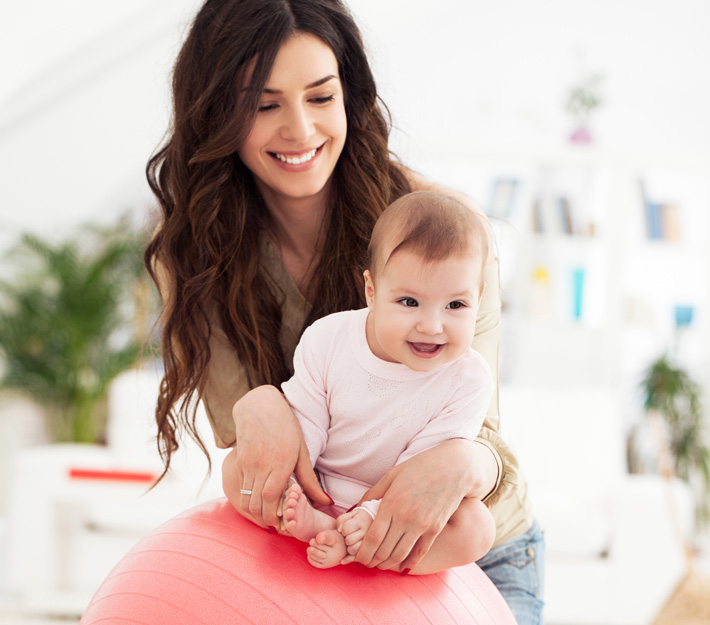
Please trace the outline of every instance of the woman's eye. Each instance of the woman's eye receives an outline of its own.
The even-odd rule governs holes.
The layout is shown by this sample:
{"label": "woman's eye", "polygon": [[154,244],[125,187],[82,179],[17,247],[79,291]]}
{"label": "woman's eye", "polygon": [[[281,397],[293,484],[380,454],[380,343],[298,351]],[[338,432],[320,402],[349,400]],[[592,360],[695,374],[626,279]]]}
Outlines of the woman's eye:
{"label": "woman's eye", "polygon": [[405,306],[408,307],[417,307],[418,303],[416,299],[412,298],[402,298],[402,299],[398,301]]}
{"label": "woman's eye", "polygon": [[457,309],[465,307],[464,303],[460,301],[451,301],[447,306],[447,308],[452,309]]}
{"label": "woman's eye", "polygon": [[325,104],[334,100],[334,95],[327,95],[329,96],[325,96],[313,98],[312,97],[311,101],[317,104]]}
{"label": "woman's eye", "polygon": [[277,104],[260,104],[258,108],[258,112],[265,112],[273,110],[277,108]]}

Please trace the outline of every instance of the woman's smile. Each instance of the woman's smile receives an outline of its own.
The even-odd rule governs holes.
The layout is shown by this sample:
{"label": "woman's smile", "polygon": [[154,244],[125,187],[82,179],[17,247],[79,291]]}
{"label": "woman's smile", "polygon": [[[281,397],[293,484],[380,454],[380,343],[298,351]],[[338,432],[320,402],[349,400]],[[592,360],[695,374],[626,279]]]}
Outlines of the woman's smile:
{"label": "woman's smile", "polygon": [[325,143],[316,148],[309,150],[296,152],[292,151],[276,152],[268,152],[270,156],[271,156],[281,164],[285,165],[296,166],[312,163],[321,152]]}

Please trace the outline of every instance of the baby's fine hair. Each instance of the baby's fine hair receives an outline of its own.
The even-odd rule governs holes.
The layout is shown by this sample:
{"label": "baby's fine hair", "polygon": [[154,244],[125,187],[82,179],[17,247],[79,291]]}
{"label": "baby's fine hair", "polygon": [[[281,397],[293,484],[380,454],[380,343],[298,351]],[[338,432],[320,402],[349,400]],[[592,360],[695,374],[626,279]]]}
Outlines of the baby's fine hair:
{"label": "baby's fine hair", "polygon": [[392,256],[398,251],[409,250],[421,257],[424,262],[432,262],[473,254],[484,266],[488,253],[488,241],[482,220],[473,210],[454,198],[443,193],[430,191],[417,191],[403,196],[391,204],[378,219],[374,227],[368,248],[367,267],[374,276],[385,267]]}

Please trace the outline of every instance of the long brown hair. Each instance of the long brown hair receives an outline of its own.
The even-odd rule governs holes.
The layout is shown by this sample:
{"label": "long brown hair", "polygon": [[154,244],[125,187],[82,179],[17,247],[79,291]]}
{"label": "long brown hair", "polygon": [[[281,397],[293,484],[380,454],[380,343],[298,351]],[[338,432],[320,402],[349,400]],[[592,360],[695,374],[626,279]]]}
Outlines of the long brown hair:
{"label": "long brown hair", "polygon": [[388,150],[389,114],[379,99],[358,28],[340,0],[207,0],[198,12],[177,59],[173,73],[173,120],[164,144],[147,163],[147,179],[162,209],[162,221],[144,254],[145,265],[165,298],[161,320],[164,372],[156,412],[158,447],[167,473],[183,429],[206,451],[195,428],[196,406],[206,382],[210,360],[209,341],[213,323],[220,324],[243,364],[249,385],[278,384],[287,379],[289,370],[280,345],[281,307],[259,267],[259,234],[270,225],[268,212],[249,172],[236,153],[253,125],[259,101],[279,48],[289,37],[297,33],[315,34],[335,52],[343,87],[348,128],[346,143],[333,174],[332,199],[321,260],[314,270],[309,291],[316,294],[306,325],[325,314],[364,306],[363,269],[368,240],[377,217],[391,201],[409,191],[409,184]]}

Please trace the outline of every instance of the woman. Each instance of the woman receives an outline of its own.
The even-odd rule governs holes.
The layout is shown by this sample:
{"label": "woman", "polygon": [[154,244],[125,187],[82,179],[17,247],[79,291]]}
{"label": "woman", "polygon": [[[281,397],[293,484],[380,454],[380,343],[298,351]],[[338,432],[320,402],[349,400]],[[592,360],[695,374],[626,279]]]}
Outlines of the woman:
{"label": "woman", "polygon": [[[436,188],[396,162],[388,152],[389,123],[381,107],[357,27],[339,0],[207,0],[197,16],[178,57],[173,76],[174,111],[171,131],[165,145],[148,163],[148,178],[162,208],[162,221],[145,253],[146,263],[166,302],[162,320],[165,373],[156,412],[159,445],[167,470],[183,429],[200,443],[194,427],[197,401],[203,402],[219,446],[235,446],[223,464],[224,492],[239,512],[263,527],[278,525],[277,507],[287,479],[294,470],[310,499],[326,504],[330,500],[317,483],[297,421],[277,388],[290,375],[293,351],[302,330],[314,320],[332,312],[363,307],[363,262],[369,236],[377,217],[391,201],[414,189]],[[380,510],[361,546],[357,560],[368,566],[412,568],[422,558],[466,493],[486,500],[497,522],[497,543],[480,564],[502,592],[521,624],[541,622],[541,535],[533,523],[523,482],[518,479],[516,460],[498,434],[497,400],[495,396],[478,441],[453,440],[393,468],[365,497],[382,499]],[[481,304],[473,346],[496,372],[500,314],[497,261],[491,250],[486,267],[487,295]]]}

